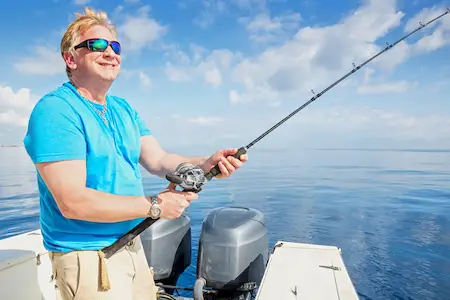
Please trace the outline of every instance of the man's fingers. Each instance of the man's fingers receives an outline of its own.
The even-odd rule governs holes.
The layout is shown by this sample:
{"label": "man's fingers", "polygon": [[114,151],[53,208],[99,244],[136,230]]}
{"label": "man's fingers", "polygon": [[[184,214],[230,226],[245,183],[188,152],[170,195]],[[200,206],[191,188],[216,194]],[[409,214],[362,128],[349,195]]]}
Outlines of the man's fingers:
{"label": "man's fingers", "polygon": [[186,193],[186,195],[185,199],[188,201],[190,201],[198,199],[198,194],[197,194],[193,192],[190,192]]}
{"label": "man's fingers", "polygon": [[[225,157],[229,156],[233,156],[234,157],[233,155],[237,153],[239,149],[237,148],[226,148],[223,153]],[[240,155],[239,160],[243,162],[248,161],[248,155],[245,153]]]}
{"label": "man's fingers", "polygon": [[223,157],[222,156],[221,161],[223,164],[227,169],[229,173],[231,173],[235,171],[235,168],[227,158]]}
{"label": "man's fingers", "polygon": [[240,168],[242,164],[243,163],[239,160],[231,156],[230,156],[227,158],[230,163],[235,167],[233,168]]}
{"label": "man's fingers", "polygon": [[171,190],[175,190],[176,188],[176,187],[175,183],[171,182],[170,182],[167,188],[167,189]]}
{"label": "man's fingers", "polygon": [[229,176],[229,172],[228,169],[227,169],[222,161],[221,160],[218,164],[221,171],[222,176]]}
{"label": "man's fingers", "polygon": [[229,148],[229,152],[230,154],[228,155],[233,155],[237,153],[239,149],[237,148]]}
{"label": "man's fingers", "polygon": [[177,209],[178,213],[180,213],[180,214],[190,205],[189,201],[183,200],[182,199],[179,203],[179,205]]}
{"label": "man's fingers", "polygon": [[224,156],[226,156],[224,157],[235,155],[233,154],[237,153],[238,149],[236,148],[224,148],[226,149],[222,149],[219,153],[220,153]]}
{"label": "man's fingers", "polygon": [[242,154],[240,157],[240,161],[243,162],[249,161],[248,160],[248,154]]}

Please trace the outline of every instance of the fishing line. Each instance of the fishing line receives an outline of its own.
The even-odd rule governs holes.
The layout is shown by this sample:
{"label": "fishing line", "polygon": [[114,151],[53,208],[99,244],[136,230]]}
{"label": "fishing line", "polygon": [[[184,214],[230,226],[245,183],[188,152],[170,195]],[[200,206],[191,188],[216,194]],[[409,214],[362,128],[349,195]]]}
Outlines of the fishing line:
{"label": "fishing line", "polygon": [[[387,43],[386,47],[359,65],[353,64],[354,68],[346,74],[337,80],[320,92],[316,94],[309,100],[270,128],[247,145],[240,148],[233,156],[239,159],[241,155],[246,154],[247,150],[293,116],[348,77],[379,56],[392,48],[405,39],[439,19],[450,12],[450,8],[446,8],[445,12],[425,23],[420,22],[417,28],[391,44]],[[214,177],[221,173],[220,169],[218,164],[205,174],[198,166],[194,166],[188,163],[183,163],[172,173],[166,174],[166,179],[183,188],[183,191],[192,191],[197,193],[201,191],[201,187]],[[139,224],[124,235],[111,245],[102,249],[107,259],[118,250],[133,240],[137,236],[158,220],[148,217]]]}

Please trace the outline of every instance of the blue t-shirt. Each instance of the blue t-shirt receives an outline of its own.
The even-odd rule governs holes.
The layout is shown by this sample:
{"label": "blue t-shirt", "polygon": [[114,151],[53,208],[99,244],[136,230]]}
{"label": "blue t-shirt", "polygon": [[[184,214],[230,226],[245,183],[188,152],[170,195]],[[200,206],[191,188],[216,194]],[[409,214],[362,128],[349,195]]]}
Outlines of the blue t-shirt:
{"label": "blue t-shirt", "polygon": [[[103,106],[90,101],[82,97],[70,82],[66,82],[55,90],[47,94],[38,101],[31,114],[24,143],[27,152],[34,163],[68,160],[85,160],[87,176],[86,181],[86,187],[113,194],[137,196],[144,194],[139,166],[140,146],[140,137],[151,133],[135,110],[122,98],[107,94],[107,110],[105,116],[109,124],[107,126],[98,113],[94,110],[92,105],[101,111]],[[64,218],[49,190],[38,173],[37,178],[40,197],[40,225],[44,240],[44,245],[47,250],[59,252],[64,252],[74,250],[95,250],[108,246],[143,220],[139,219],[114,223],[100,223]]]}

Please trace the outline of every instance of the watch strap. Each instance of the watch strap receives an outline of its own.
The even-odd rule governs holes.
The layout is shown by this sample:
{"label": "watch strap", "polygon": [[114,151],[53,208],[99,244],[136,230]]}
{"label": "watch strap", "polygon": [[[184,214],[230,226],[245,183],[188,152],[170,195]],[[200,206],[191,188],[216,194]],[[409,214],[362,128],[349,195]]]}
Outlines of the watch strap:
{"label": "watch strap", "polygon": [[157,196],[151,196],[151,203],[152,205],[157,204],[158,204],[158,200]]}

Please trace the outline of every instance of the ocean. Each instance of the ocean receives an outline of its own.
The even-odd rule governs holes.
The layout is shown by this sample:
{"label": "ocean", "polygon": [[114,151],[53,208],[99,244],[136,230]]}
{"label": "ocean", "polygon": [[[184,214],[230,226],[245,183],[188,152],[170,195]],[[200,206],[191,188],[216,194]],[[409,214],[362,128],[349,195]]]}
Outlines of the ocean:
{"label": "ocean", "polygon": [[[272,150],[255,147],[250,150],[248,162],[229,179],[210,181],[199,195],[199,199],[188,208],[192,224],[193,256],[192,264],[181,277],[177,284],[191,286],[195,279],[195,257],[202,220],[211,209],[222,206],[244,206],[254,208],[264,213],[270,237],[270,247],[279,240],[340,246],[349,274],[361,299],[450,299],[450,150],[378,149],[334,149]],[[35,170],[23,148],[0,148],[0,239],[38,228],[39,209]],[[145,189],[149,194],[167,187],[167,181],[142,172]]]}

